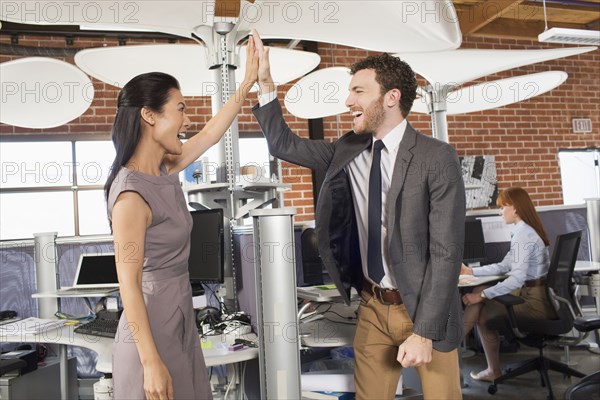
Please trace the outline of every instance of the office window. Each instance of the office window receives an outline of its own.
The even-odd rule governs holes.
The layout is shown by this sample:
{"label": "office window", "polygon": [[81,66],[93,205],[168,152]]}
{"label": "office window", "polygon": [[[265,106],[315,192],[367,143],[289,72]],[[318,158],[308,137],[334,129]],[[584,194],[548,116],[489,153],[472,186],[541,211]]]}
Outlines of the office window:
{"label": "office window", "polygon": [[0,216],[2,221],[0,233],[0,240],[28,239],[38,232],[58,232],[58,236],[68,236],[110,233],[107,221],[102,189],[115,153],[112,141],[83,141],[61,140],[53,141],[1,142],[0,149],[2,172],[2,179],[0,187]]}
{"label": "office window", "polygon": [[2,189],[15,188],[55,187],[68,186],[72,185],[72,151],[70,142],[3,142],[0,147],[0,156],[2,172]]}
{"label": "office window", "polygon": [[269,153],[265,137],[249,137],[240,141],[240,166],[255,165],[262,167],[262,176],[266,179],[270,178],[269,173]]}
{"label": "office window", "polygon": [[0,240],[17,239],[28,239],[33,238],[33,233],[50,232],[58,232],[58,236],[71,236],[75,234],[73,193],[69,191],[53,191],[49,192],[0,193]]}
{"label": "office window", "polygon": [[[58,232],[58,236],[101,235],[110,233],[103,190],[115,153],[114,146],[110,140],[49,140],[45,141],[1,142],[0,147],[0,156],[2,171],[0,190],[0,240],[28,239],[38,232]],[[261,136],[240,134],[240,165],[259,165],[268,172],[269,155],[266,140]],[[217,146],[207,151],[204,155],[216,160]]]}
{"label": "office window", "polygon": [[[260,166],[264,173],[263,175],[265,179],[268,177],[269,167],[269,157],[268,146],[265,138],[260,133],[260,137],[257,137],[253,134],[245,134],[240,133],[239,144],[239,163],[238,168],[249,165],[256,166]],[[219,159],[218,150],[218,146],[213,146],[206,151],[201,157],[209,160],[209,163],[213,163],[211,169],[212,173],[211,180],[216,180],[216,169],[220,166],[217,162]]]}
{"label": "office window", "polygon": [[116,154],[112,141],[83,141],[75,143],[77,182],[79,186],[92,185],[104,185],[108,176],[109,171]]}
{"label": "office window", "polygon": [[103,190],[85,190],[78,193],[79,203],[78,201],[79,208],[78,212],[79,218],[79,234],[82,235],[110,234],[110,229],[107,217],[106,204]]}

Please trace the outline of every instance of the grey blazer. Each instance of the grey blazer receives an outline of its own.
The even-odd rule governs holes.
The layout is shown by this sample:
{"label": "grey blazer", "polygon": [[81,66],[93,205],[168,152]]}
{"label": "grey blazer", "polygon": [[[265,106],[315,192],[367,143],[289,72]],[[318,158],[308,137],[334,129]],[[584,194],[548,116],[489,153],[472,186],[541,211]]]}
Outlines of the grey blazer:
{"label": "grey blazer", "polygon": [[[455,150],[448,144],[419,133],[408,124],[399,148],[386,205],[390,265],[406,308],[414,323],[413,333],[432,339],[434,348],[440,351],[450,351],[458,346],[462,338],[462,310],[457,286],[463,250],[465,210],[465,192],[461,169]],[[283,118],[281,107],[278,101],[273,101],[262,107],[255,106],[253,111],[267,140],[270,152],[273,156],[301,166],[326,171],[316,207],[316,225],[320,256],[334,282],[348,303],[350,287],[361,290],[363,277],[358,241],[358,235],[350,181],[345,168],[358,154],[371,145],[372,135],[349,132],[334,142],[300,138],[291,131]]]}

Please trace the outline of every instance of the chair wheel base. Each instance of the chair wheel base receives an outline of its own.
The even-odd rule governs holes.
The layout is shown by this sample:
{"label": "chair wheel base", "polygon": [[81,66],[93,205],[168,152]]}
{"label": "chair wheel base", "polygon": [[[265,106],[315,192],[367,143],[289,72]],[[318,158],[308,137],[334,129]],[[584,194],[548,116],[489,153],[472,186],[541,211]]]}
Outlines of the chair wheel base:
{"label": "chair wheel base", "polygon": [[497,385],[493,384],[491,384],[488,388],[488,393],[492,395],[496,393],[497,391]]}

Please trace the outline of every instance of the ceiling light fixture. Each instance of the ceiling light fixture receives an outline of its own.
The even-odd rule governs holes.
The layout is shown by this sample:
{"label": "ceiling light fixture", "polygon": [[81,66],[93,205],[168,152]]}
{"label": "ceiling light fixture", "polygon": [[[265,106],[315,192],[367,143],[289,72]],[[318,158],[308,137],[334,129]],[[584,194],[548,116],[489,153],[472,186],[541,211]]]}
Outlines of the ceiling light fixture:
{"label": "ceiling light fixture", "polygon": [[600,45],[600,31],[596,30],[571,29],[569,28],[559,28],[555,27],[548,29],[546,9],[546,1],[544,0],[543,4],[545,24],[545,31],[538,35],[538,41],[545,43],[560,43],[586,45]]}
{"label": "ceiling light fixture", "polygon": [[600,31],[576,29],[560,28],[555,27],[544,31],[544,32],[538,35],[538,41],[548,43],[561,43],[585,45],[600,45]]}

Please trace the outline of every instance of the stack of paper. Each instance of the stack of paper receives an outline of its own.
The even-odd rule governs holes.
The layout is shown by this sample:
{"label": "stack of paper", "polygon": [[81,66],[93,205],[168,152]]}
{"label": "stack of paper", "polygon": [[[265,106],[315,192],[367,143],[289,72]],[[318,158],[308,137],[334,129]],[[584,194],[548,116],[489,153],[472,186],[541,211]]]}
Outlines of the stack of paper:
{"label": "stack of paper", "polygon": [[65,325],[65,320],[47,319],[43,319],[32,317],[2,325],[0,325],[0,335],[3,336],[18,335],[39,334],[58,329]]}

